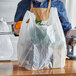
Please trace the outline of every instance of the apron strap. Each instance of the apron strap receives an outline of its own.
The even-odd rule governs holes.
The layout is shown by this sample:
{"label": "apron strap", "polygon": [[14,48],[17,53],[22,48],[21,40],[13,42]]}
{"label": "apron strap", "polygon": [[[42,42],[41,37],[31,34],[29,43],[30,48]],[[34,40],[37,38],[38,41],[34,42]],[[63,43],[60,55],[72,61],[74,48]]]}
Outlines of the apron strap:
{"label": "apron strap", "polygon": [[51,0],[49,0],[48,5],[49,10],[51,5]]}
{"label": "apron strap", "polygon": [[[51,5],[51,0],[49,0],[48,5],[49,10]],[[31,2],[31,8],[33,8],[33,2]]]}
{"label": "apron strap", "polygon": [[31,0],[31,8],[33,8],[33,2]]}

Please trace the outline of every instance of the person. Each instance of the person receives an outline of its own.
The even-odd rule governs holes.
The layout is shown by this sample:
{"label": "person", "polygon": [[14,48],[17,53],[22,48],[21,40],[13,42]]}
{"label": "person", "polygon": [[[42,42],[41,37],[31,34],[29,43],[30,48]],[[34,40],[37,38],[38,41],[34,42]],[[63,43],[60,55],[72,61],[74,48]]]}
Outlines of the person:
{"label": "person", "polygon": [[[16,25],[18,21],[22,21],[27,10],[30,10],[31,6],[31,1],[33,2],[35,8],[36,7],[43,8],[47,8],[48,6],[48,0],[25,0],[21,0],[18,4],[16,12],[14,19],[14,24],[13,29],[14,27],[14,33],[18,35],[19,35],[20,29],[16,29]],[[59,18],[62,25],[63,30],[65,35],[67,35],[70,31],[72,29],[71,24],[68,19],[66,12],[65,6],[64,6],[63,2],[60,1],[62,0],[51,0],[51,6],[49,7],[56,7],[57,9]]]}

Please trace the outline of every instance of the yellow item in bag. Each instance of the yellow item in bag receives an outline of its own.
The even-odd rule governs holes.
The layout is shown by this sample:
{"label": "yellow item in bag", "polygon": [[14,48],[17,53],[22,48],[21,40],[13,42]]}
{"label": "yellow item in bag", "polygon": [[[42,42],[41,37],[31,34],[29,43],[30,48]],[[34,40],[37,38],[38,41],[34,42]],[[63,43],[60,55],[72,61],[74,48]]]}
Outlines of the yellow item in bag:
{"label": "yellow item in bag", "polygon": [[16,24],[16,29],[20,29],[21,27],[22,21],[18,21]]}

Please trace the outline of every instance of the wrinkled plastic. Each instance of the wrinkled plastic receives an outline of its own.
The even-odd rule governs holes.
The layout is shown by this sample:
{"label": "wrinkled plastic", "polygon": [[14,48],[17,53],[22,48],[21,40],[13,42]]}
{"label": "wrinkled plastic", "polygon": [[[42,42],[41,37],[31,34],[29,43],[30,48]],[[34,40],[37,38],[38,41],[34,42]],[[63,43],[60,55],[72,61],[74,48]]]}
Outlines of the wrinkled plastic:
{"label": "wrinkled plastic", "polygon": [[[9,36],[7,35],[0,35],[0,60],[9,60],[11,57],[13,53],[13,49],[11,41]],[[9,32],[9,29],[7,24],[2,18],[0,21],[0,32]]]}
{"label": "wrinkled plastic", "polygon": [[63,30],[60,20],[58,16],[58,13],[56,8],[53,8],[51,12],[52,17],[51,18],[49,21],[50,22],[51,20],[51,23],[53,26],[55,37],[55,42],[53,48],[53,68],[64,68],[65,64],[66,55],[67,51],[66,44],[65,36]]}
{"label": "wrinkled plastic", "polygon": [[[63,60],[61,60],[62,56],[61,54],[63,53],[63,55],[66,49],[65,48],[65,40],[63,32],[61,25],[61,24],[58,17],[57,10],[56,8],[51,8],[50,16],[48,20],[46,21],[44,21],[41,23],[45,25],[41,26],[40,26],[35,23],[35,15],[29,11],[26,12],[21,28],[19,37],[18,44],[17,48],[18,56],[19,63],[25,67],[26,69],[31,70],[38,70],[46,68],[61,68],[62,66],[63,65],[64,67],[65,60],[65,56],[64,54]],[[28,23],[26,23],[29,18],[30,20],[30,22]],[[60,56],[61,58],[59,58]],[[63,62],[64,62],[63,64],[62,63]],[[65,50],[62,50],[63,49]]]}

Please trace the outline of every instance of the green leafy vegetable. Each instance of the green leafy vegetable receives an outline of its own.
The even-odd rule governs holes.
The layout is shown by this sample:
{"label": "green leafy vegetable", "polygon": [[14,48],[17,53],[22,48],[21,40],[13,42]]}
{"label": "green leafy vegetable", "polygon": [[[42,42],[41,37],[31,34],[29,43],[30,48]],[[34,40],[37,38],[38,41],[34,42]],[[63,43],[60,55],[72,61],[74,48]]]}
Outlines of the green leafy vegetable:
{"label": "green leafy vegetable", "polygon": [[37,24],[41,26],[44,24],[41,24],[42,22],[42,20],[35,19],[37,20],[35,20],[36,24]]}

